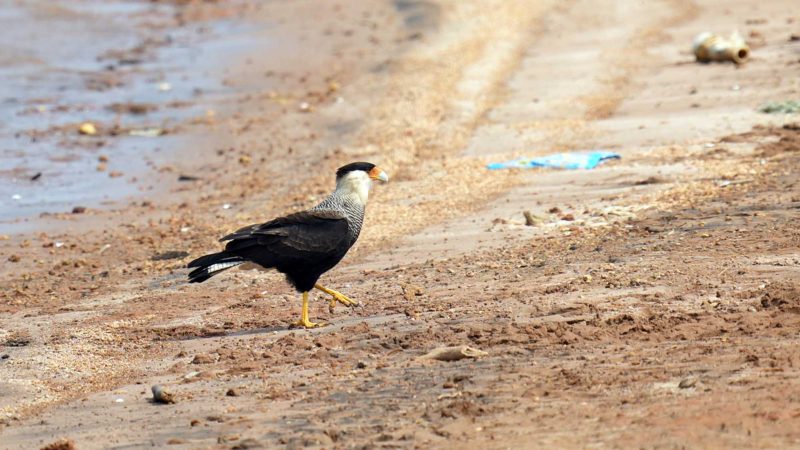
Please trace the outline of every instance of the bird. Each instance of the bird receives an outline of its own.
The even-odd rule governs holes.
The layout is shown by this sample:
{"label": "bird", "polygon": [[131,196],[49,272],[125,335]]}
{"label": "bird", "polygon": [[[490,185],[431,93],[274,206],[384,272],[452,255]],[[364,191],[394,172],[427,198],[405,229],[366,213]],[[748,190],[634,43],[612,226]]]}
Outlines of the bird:
{"label": "bird", "polygon": [[193,260],[187,266],[193,270],[188,274],[189,283],[201,283],[222,272],[246,263],[252,263],[267,269],[274,269],[284,274],[287,280],[302,296],[301,318],[292,325],[304,328],[316,328],[325,324],[310,321],[308,311],[308,293],[315,288],[331,296],[331,308],[338,302],[348,306],[357,306],[357,302],[343,294],[318,283],[320,277],[339,263],[356,241],[362,228],[368,196],[373,180],[385,183],[390,180],[386,172],[375,165],[367,162],[354,162],[338,168],[336,172],[336,185],[334,191],[318,204],[307,210],[286,215],[263,223],[246,226],[221,238],[219,242],[227,242],[223,251],[206,255]]}

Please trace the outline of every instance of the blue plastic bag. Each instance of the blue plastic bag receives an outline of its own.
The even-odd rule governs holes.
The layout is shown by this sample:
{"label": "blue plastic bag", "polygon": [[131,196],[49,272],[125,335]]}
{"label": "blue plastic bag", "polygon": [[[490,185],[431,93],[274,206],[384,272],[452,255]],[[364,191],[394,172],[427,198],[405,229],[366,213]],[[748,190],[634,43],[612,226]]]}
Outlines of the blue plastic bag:
{"label": "blue plastic bag", "polygon": [[559,153],[531,159],[529,158],[523,158],[515,160],[488,164],[487,168],[491,170],[515,168],[550,167],[574,170],[575,169],[592,169],[596,167],[601,163],[609,159],[618,159],[622,157],[618,154],[613,152],[603,151],[590,151],[588,152],[579,152]]}

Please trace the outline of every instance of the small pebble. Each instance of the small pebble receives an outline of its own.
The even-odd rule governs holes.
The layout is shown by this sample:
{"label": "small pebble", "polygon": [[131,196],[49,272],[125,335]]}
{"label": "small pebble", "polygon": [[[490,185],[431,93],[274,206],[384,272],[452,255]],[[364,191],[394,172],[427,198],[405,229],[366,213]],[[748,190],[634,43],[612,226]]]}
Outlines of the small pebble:
{"label": "small pebble", "polygon": [[93,123],[89,122],[85,122],[80,125],[78,130],[80,134],[87,135],[96,135],[97,133],[97,129],[95,125]]}

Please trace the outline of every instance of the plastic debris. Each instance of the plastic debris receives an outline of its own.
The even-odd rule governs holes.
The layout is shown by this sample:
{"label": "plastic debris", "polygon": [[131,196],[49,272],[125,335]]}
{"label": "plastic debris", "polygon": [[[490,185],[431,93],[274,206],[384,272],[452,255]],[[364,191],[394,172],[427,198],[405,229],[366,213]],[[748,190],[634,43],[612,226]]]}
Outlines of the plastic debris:
{"label": "plastic debris", "polygon": [[491,170],[515,168],[551,167],[574,170],[575,169],[593,169],[603,162],[610,159],[618,159],[622,157],[618,154],[613,152],[603,151],[592,151],[588,152],[581,152],[559,153],[536,158],[523,158],[504,162],[492,163],[488,164],[487,168]]}
{"label": "plastic debris", "polygon": [[156,403],[167,404],[171,404],[176,403],[176,399],[173,393],[159,385],[153,385],[151,388],[153,395],[153,402]]}
{"label": "plastic debris", "polygon": [[762,106],[759,110],[760,112],[772,114],[789,114],[800,113],[800,101],[790,100],[785,101],[777,102],[770,102]]}
{"label": "plastic debris", "polygon": [[723,61],[730,61],[740,65],[748,59],[750,53],[750,49],[744,39],[738,32],[734,32],[727,38],[721,36],[710,32],[703,32],[696,36],[693,42],[692,49],[697,61],[700,62]]}

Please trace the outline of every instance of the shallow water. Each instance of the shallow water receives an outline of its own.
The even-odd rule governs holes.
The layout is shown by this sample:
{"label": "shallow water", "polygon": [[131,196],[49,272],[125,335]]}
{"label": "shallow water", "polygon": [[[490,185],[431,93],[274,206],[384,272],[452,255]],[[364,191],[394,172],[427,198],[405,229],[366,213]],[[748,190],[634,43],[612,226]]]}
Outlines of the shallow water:
{"label": "shallow water", "polygon": [[[19,220],[45,213],[70,212],[74,206],[96,207],[126,198],[145,188],[144,182],[154,171],[153,158],[161,158],[181,144],[179,125],[192,118],[204,117],[215,95],[226,94],[226,89],[220,81],[218,68],[231,53],[246,46],[247,25],[228,19],[222,19],[177,25],[173,19],[179,6],[145,1],[108,1],[100,0],[66,1],[35,0],[6,3],[0,8],[0,116],[0,232],[17,231],[25,224]],[[92,136],[78,134],[79,124],[89,121],[97,125],[99,134]],[[153,109],[146,111],[112,110],[111,105],[136,103]],[[154,137],[129,135],[132,129],[152,133],[157,129],[167,130],[167,134]],[[102,159],[107,159],[105,170],[98,170]]]}

